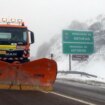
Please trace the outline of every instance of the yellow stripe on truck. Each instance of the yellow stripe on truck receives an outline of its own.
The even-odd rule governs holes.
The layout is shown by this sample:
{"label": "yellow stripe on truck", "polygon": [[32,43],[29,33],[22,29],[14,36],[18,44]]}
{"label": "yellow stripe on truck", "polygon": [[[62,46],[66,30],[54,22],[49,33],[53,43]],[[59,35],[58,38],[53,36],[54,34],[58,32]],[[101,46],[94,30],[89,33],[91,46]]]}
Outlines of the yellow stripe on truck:
{"label": "yellow stripe on truck", "polygon": [[10,49],[15,50],[16,49],[16,45],[0,45],[0,50],[9,50]]}

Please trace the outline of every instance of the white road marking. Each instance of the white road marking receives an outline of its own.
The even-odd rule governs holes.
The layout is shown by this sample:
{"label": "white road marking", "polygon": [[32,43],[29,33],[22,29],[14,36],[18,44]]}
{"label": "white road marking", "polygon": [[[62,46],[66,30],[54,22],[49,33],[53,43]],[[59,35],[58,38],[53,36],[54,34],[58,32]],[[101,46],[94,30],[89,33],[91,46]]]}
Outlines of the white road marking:
{"label": "white road marking", "polygon": [[88,105],[97,105],[83,100],[72,97],[61,94],[54,92],[49,92],[51,93],[58,96],[69,99],[82,103]]}
{"label": "white road marking", "polygon": [[48,92],[43,90],[39,90],[42,92],[48,94],[46,93],[50,93]]}

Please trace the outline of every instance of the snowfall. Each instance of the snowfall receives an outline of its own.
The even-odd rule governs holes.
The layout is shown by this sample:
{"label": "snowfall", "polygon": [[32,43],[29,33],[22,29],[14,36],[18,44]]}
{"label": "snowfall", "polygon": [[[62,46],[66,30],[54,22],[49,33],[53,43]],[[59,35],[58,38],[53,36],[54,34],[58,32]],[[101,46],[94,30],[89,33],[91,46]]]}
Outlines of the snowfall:
{"label": "snowfall", "polygon": [[[71,60],[71,70],[69,70],[69,56],[65,54],[62,53],[62,38],[61,34],[57,35],[50,40],[50,41],[45,43],[40,46],[37,53],[37,57],[46,57],[50,58],[50,55],[53,54],[53,58],[57,63],[58,68],[57,81],[58,79],[63,80],[70,80],[74,81],[83,82],[87,83],[92,84],[94,83],[98,85],[100,84],[105,85],[105,16],[101,15],[99,15],[99,16],[90,21],[82,23],[77,21],[75,21],[71,22],[71,23],[67,29],[85,30],[92,30],[94,33],[94,53],[88,56],[90,57],[85,61],[77,61]],[[68,74],[68,71],[72,71],[70,72]],[[61,72],[59,71],[63,71],[63,73]]]}

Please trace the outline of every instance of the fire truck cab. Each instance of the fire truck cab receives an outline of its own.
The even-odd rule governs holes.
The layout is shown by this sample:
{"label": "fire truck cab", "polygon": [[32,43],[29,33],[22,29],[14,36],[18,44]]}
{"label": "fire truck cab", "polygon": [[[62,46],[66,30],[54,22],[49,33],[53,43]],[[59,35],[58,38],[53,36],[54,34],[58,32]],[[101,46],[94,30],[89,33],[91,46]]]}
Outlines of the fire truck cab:
{"label": "fire truck cab", "polygon": [[0,23],[0,60],[3,61],[11,63],[16,62],[14,61],[20,62],[22,63],[27,62],[29,61],[30,51],[30,44],[34,43],[34,33],[32,31],[28,30],[28,29],[24,24],[21,19],[9,19],[9,20],[5,18],[2,18],[2,19]]}

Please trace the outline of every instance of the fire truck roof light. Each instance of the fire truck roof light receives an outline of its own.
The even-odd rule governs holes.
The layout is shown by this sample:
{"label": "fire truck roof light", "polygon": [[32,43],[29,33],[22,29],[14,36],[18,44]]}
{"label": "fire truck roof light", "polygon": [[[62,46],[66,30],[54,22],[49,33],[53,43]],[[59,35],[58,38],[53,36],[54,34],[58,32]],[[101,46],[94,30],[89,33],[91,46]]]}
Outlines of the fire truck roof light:
{"label": "fire truck roof light", "polygon": [[22,19],[17,19],[13,18],[9,19],[5,18],[2,18],[0,22],[0,23],[11,24],[15,24],[22,25],[23,22]]}
{"label": "fire truck roof light", "polygon": [[16,21],[16,19],[11,19],[11,23],[15,23]]}
{"label": "fire truck roof light", "polygon": [[23,22],[22,19],[17,19],[17,22],[22,23]]}
{"label": "fire truck roof light", "polygon": [[7,22],[7,18],[2,18],[2,22]]}

